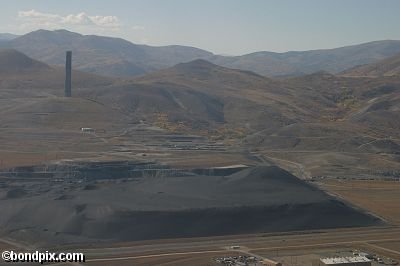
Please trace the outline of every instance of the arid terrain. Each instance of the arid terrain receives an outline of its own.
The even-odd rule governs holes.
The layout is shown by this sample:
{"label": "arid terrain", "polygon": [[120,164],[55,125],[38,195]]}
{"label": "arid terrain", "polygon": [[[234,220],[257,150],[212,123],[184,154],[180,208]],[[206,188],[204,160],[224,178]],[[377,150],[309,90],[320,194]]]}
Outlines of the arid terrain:
{"label": "arid terrain", "polygon": [[[82,250],[88,256],[85,265],[203,265],[217,265],[216,258],[235,255],[281,260],[287,265],[311,265],[312,259],[359,250],[399,260],[400,218],[397,203],[400,199],[400,77],[396,71],[398,63],[395,54],[398,42],[378,43],[324,51],[339,60],[359,48],[359,64],[372,63],[361,67],[335,64],[328,74],[312,52],[300,55],[302,64],[275,74],[289,77],[265,77],[265,69],[256,71],[250,66],[239,67],[249,58],[217,58],[205,51],[178,47],[158,48],[134,45],[123,40],[81,35],[63,31],[38,31],[4,42],[32,56],[10,48],[0,50],[0,230],[0,248],[71,250]],[[72,97],[64,97],[64,69],[58,65],[63,62],[65,49],[72,49],[79,70],[73,70]],[[126,48],[117,60],[106,44],[115,43]],[[75,45],[60,48],[52,42],[61,36]],[[137,54],[133,50],[142,55],[141,61],[130,62],[121,60]],[[27,39],[34,40],[35,45],[26,47]],[[306,75],[297,72],[296,68],[303,68]],[[313,67],[307,68],[307,62],[312,59]],[[94,54],[99,61],[89,62]]]}

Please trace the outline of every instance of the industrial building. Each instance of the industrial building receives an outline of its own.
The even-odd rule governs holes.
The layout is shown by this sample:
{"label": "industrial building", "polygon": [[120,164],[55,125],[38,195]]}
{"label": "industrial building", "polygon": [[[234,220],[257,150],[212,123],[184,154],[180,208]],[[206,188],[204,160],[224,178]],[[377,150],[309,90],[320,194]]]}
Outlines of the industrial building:
{"label": "industrial building", "polygon": [[313,262],[313,266],[323,266],[327,265],[344,266],[371,266],[371,260],[365,257],[361,256],[356,256],[354,257],[340,257],[326,258],[322,258]]}

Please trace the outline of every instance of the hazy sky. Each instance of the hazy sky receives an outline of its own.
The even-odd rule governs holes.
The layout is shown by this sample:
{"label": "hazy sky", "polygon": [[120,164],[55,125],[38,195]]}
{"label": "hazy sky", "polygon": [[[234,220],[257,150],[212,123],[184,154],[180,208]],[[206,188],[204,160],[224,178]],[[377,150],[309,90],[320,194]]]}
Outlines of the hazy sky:
{"label": "hazy sky", "polygon": [[0,31],[21,34],[38,29],[58,29],[62,28],[86,34],[97,34],[121,37],[136,43],[143,43],[151,45],[161,45],[178,44],[198,47],[215,53],[237,55],[261,50],[272,51],[305,50],[336,47],[383,39],[400,39],[400,0],[394,0],[140,0],[2,0],[2,7],[0,11]]}

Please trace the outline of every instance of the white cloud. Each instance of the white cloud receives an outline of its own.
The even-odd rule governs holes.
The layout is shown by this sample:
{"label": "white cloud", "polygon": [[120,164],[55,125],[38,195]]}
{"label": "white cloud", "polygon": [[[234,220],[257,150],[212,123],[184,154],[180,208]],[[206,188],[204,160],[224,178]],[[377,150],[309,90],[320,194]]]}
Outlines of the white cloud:
{"label": "white cloud", "polygon": [[54,30],[63,29],[84,34],[93,34],[117,37],[121,37],[136,43],[144,44],[149,43],[148,33],[143,26],[139,25],[126,24],[121,21],[119,17],[110,15],[106,16],[98,15],[90,15],[84,12],[73,14],[61,15],[53,13],[44,13],[33,9],[31,10],[27,10],[19,11],[16,16],[14,21],[8,25],[0,25],[0,31],[12,32],[18,34],[24,34],[28,32],[40,29]]}
{"label": "white cloud", "polygon": [[19,11],[17,19],[21,22],[20,27],[25,29],[36,28],[56,29],[63,28],[68,28],[74,30],[80,29],[81,30],[91,30],[95,31],[102,30],[119,30],[122,26],[120,19],[116,16],[102,16],[98,15],[94,16],[90,16],[83,12],[76,14],[71,14],[64,16],[56,14],[45,13],[39,12],[35,10],[30,10],[26,11]]}

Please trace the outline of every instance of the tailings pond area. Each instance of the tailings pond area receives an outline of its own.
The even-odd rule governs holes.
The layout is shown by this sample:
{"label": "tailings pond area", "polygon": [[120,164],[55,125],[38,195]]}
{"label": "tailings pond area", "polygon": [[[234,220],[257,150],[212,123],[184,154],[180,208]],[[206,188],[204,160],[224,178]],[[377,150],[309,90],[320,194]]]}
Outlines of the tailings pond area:
{"label": "tailings pond area", "polygon": [[1,236],[17,240],[21,239],[36,245],[113,242],[159,239],[212,236],[347,227],[358,227],[383,224],[382,220],[359,209],[354,209],[345,203],[276,166],[253,166],[237,165],[224,167],[180,169],[150,161],[84,161],[62,160],[51,164],[2,169],[0,173],[0,207],[2,211],[0,218]]}

